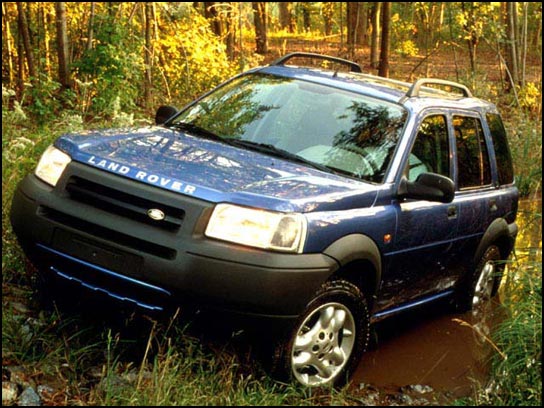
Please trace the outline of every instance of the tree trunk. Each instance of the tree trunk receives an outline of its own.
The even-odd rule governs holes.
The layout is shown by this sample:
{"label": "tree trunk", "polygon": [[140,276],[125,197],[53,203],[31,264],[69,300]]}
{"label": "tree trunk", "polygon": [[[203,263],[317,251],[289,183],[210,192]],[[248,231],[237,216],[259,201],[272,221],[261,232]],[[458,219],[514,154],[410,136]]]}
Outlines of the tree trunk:
{"label": "tree trunk", "polygon": [[462,26],[467,35],[467,44],[469,52],[470,63],[471,67],[472,75],[476,74],[476,50],[479,39],[478,40],[477,34],[473,28],[473,24],[472,24],[475,20],[475,12],[474,3],[466,3],[462,2],[461,5],[463,12],[468,16],[466,23]]}
{"label": "tree trunk", "polygon": [[221,22],[219,18],[217,9],[216,2],[204,2],[205,17],[210,21],[211,26],[212,30],[218,37],[222,37],[222,31]]}
{"label": "tree trunk", "polygon": [[306,2],[301,2],[303,21],[303,27],[306,32],[309,32],[311,29],[311,16],[310,5]]}
{"label": "tree trunk", "polygon": [[380,2],[373,2],[371,10],[371,24],[372,28],[371,39],[370,62],[372,68],[378,68],[379,62],[379,56],[378,52],[379,40]]}
{"label": "tree trunk", "polygon": [[266,54],[268,50],[267,35],[267,14],[266,10],[267,4],[266,2],[252,2],[252,6],[253,10],[256,41],[256,52],[259,54]]}
{"label": "tree trunk", "polygon": [[71,88],[71,78],[69,69],[68,44],[65,2],[55,2],[56,20],[56,32],[58,59],[58,69],[59,81],[63,88],[67,89]]}
{"label": "tree trunk", "polygon": [[41,23],[43,27],[43,35],[44,53],[45,71],[49,78],[51,75],[51,64],[50,49],[49,45],[50,41],[49,24],[50,21],[47,4],[46,6],[45,3],[40,3],[41,7],[40,6],[41,14]]}
{"label": "tree trunk", "polygon": [[286,29],[289,33],[293,33],[295,30],[295,21],[293,16],[292,7],[292,2],[278,2],[279,10],[279,21],[281,29]]}
{"label": "tree trunk", "polygon": [[356,41],[356,37],[358,26],[358,2],[347,2],[346,18],[347,24],[347,43],[349,55],[352,60],[354,57],[355,47]]}
{"label": "tree trunk", "polygon": [[18,23],[19,31],[21,35],[25,52],[28,69],[28,73],[31,81],[34,82],[36,81],[36,72],[34,55],[30,39],[30,35],[27,18],[25,12],[23,8],[23,2],[17,2],[18,18]]}
{"label": "tree trunk", "polygon": [[362,45],[368,45],[368,8],[366,4],[367,3],[362,2],[361,4],[360,2],[360,16],[359,20],[360,30],[360,40],[359,44]]}
{"label": "tree trunk", "polygon": [[534,29],[532,38],[531,43],[532,45],[535,49],[541,45],[542,25],[542,4],[540,4],[540,10],[536,9],[535,10],[534,12],[541,17],[538,20],[538,21],[536,29]]}
{"label": "tree trunk", "polygon": [[523,2],[523,14],[522,31],[521,36],[522,44],[520,52],[521,56],[520,61],[520,76],[521,74],[520,83],[521,87],[525,87],[526,77],[526,70],[527,48],[527,42],[528,32],[527,34],[528,26],[528,2]]}
{"label": "tree trunk", "polygon": [[382,77],[389,77],[389,60],[390,38],[391,3],[392,2],[382,2],[382,31],[381,48],[380,55],[379,70],[378,75]]}
{"label": "tree trunk", "polygon": [[149,2],[145,2],[145,50],[144,55],[145,69],[144,92],[144,105],[145,109],[150,109],[152,106],[152,96],[151,92],[152,88],[152,71],[153,57],[152,59],[153,49],[152,35],[153,27],[153,4]]}
{"label": "tree trunk", "polygon": [[[9,87],[13,86],[14,77],[13,70],[13,61],[12,38],[8,14],[7,4],[2,1],[2,15],[3,31],[2,36],[3,42],[6,46],[6,57],[2,56],[2,61],[6,60],[8,63],[8,71],[7,75]],[[2,47],[3,55],[4,53],[4,47]],[[4,76],[4,71],[1,76]]]}
{"label": "tree trunk", "polygon": [[356,46],[362,46],[368,43],[368,30],[366,6],[364,2],[348,2],[347,5],[346,17],[347,21],[347,45],[349,54],[352,59],[355,58],[355,52]]}
{"label": "tree trunk", "polygon": [[236,6],[236,2],[230,2],[227,10],[225,19],[226,25],[226,35],[225,39],[226,51],[228,57],[232,62],[235,58],[235,55],[236,25],[234,9]]}
{"label": "tree trunk", "polygon": [[516,26],[517,12],[517,2],[507,2],[507,34],[508,42],[507,65],[514,84],[519,84],[519,75],[517,53],[518,55],[517,46]]}
{"label": "tree trunk", "polygon": [[94,24],[95,6],[95,2],[91,2],[90,9],[90,13],[88,25],[87,38],[86,50],[91,50],[92,48],[94,32],[93,26]]}
{"label": "tree trunk", "polygon": [[24,50],[23,39],[20,34],[17,38],[17,63],[18,67],[17,74],[17,86],[16,90],[17,94],[17,100],[22,101],[24,93],[25,73],[25,65]]}
{"label": "tree trunk", "polygon": [[324,24],[324,32],[326,36],[328,36],[332,34],[332,30],[335,4],[334,2],[323,2],[322,5],[322,12]]}

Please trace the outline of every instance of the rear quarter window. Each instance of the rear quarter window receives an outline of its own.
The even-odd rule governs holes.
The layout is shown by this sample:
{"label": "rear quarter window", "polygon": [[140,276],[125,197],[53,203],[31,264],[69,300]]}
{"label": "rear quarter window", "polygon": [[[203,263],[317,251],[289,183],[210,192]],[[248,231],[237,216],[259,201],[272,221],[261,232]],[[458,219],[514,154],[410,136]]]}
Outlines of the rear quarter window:
{"label": "rear quarter window", "polygon": [[506,131],[501,118],[498,114],[492,113],[488,113],[486,117],[487,117],[488,124],[492,138],[495,155],[498,174],[498,180],[500,185],[511,184],[514,180],[514,174],[511,154],[507,139]]}
{"label": "rear quarter window", "polygon": [[460,189],[476,188],[489,185],[491,184],[491,174],[489,158],[483,130],[482,126],[479,119],[472,117],[454,116],[453,119],[457,151],[458,179],[458,185]]}

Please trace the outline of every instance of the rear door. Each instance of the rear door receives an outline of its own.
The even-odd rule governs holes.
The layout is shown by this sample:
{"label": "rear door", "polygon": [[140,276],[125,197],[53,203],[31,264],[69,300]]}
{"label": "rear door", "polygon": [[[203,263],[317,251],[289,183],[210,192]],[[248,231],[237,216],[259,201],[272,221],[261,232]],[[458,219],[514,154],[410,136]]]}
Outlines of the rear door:
{"label": "rear door", "polygon": [[455,140],[455,153],[456,171],[455,178],[457,191],[456,200],[459,204],[458,244],[465,267],[469,267],[481,238],[489,225],[498,216],[497,190],[494,184],[490,153],[492,147],[486,142],[482,119],[477,115],[472,113],[460,112],[452,114],[452,124]]}

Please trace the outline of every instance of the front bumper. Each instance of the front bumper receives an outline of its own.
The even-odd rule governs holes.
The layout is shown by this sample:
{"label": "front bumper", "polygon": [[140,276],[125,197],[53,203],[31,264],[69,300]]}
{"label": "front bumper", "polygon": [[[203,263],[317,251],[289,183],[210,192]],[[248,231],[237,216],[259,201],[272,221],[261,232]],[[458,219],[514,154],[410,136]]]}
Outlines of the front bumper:
{"label": "front bumper", "polygon": [[[168,305],[186,303],[242,314],[291,319],[299,315],[321,285],[339,267],[335,260],[323,254],[287,254],[268,252],[208,239],[202,234],[213,204],[133,181],[77,163],[71,163],[54,189],[32,175],[27,176],[18,186],[12,202],[11,221],[13,229],[24,251],[35,266],[45,274],[150,310],[161,310]],[[133,208],[135,203],[144,206],[164,204],[183,215],[169,225],[158,227],[136,216],[139,210]],[[134,217],[125,215],[125,210],[134,212]],[[73,187],[73,180],[78,180],[79,186]]]}

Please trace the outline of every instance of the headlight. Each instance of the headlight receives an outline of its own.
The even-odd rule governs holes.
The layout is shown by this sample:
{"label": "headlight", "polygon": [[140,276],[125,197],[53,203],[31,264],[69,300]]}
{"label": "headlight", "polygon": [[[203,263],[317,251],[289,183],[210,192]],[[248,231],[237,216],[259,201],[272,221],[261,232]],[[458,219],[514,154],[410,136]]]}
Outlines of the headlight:
{"label": "headlight", "polygon": [[68,155],[51,145],[44,152],[35,170],[35,175],[42,180],[50,185],[55,186],[57,183],[67,165],[71,162],[71,158]]}
{"label": "headlight", "polygon": [[306,230],[306,220],[304,216],[296,213],[288,214],[248,208],[227,204],[218,204],[214,210],[205,232],[206,236],[245,245],[261,248],[289,252],[302,252]]}

